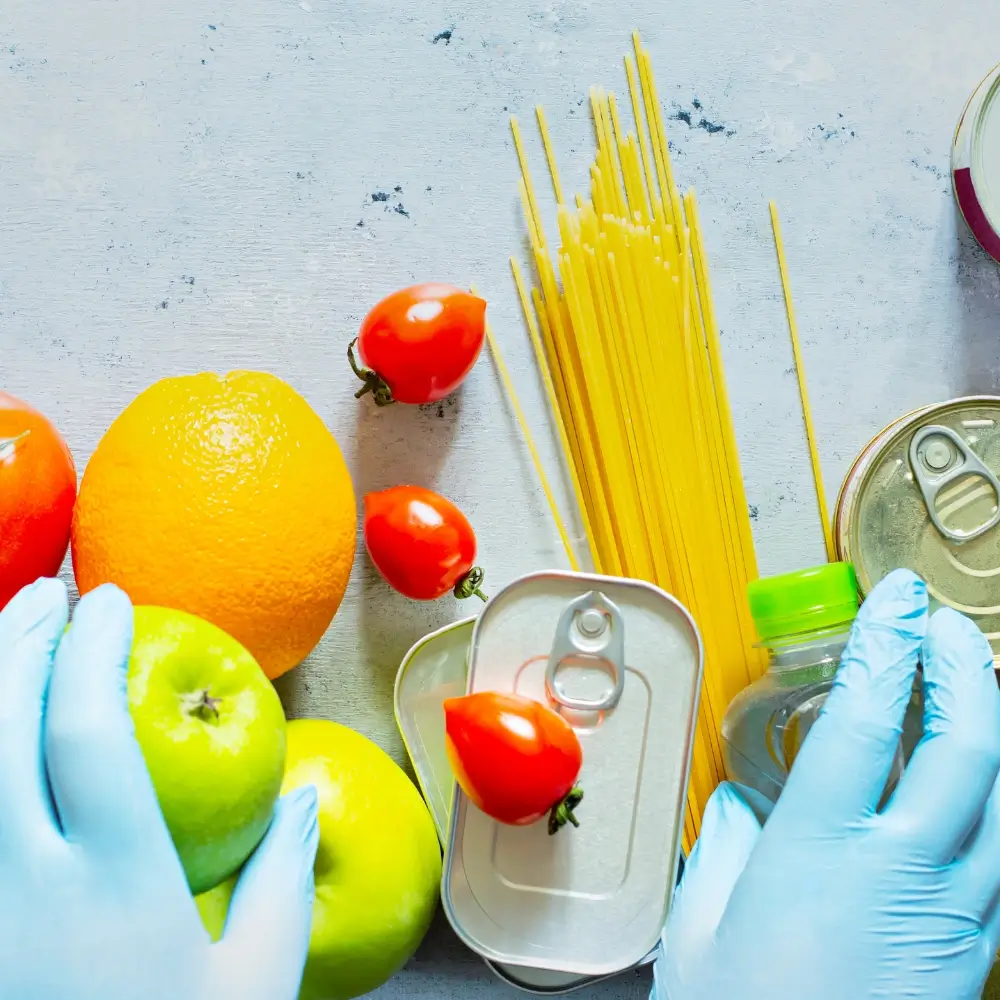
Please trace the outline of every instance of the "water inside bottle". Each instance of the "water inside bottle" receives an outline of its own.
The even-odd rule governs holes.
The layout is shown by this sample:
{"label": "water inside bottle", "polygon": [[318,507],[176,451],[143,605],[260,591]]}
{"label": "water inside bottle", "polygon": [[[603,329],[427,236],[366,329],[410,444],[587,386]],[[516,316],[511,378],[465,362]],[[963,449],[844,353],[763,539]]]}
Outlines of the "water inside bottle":
{"label": "water inside bottle", "polygon": [[[741,694],[734,702],[723,723],[723,751],[729,779],[763,796],[760,803],[755,795],[751,803],[762,821],[778,798],[797,755],[821,711],[833,684],[836,662],[809,667],[810,682],[803,684],[800,671],[780,672],[772,671]],[[901,736],[879,809],[886,803],[896,785],[911,754],[922,734],[922,681],[918,673],[906,712]]]}

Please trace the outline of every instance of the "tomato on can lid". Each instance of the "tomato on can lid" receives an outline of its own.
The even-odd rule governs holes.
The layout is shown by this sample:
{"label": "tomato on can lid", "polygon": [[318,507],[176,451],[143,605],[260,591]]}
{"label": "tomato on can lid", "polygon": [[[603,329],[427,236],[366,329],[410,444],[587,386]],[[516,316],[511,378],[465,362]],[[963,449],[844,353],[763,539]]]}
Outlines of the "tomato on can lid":
{"label": "tomato on can lid", "polygon": [[580,781],[586,796],[577,812],[581,825],[550,836],[544,822],[522,827],[505,826],[489,818],[455,790],[441,892],[445,913],[461,939],[492,964],[602,977],[634,967],[656,947],[667,915],[679,859],[689,770],[703,666],[702,640],[690,615],[674,598],[648,583],[578,573],[548,572],[524,576],[491,598],[475,625],[470,656],[468,691],[517,692],[559,710],[578,732],[585,751]]}
{"label": "tomato on can lid", "polygon": [[997,65],[976,90],[964,111],[955,135],[952,159],[953,184],[959,207],[971,231],[987,252],[1000,262],[1000,65]]}
{"label": "tomato on can lid", "polygon": [[[418,640],[403,658],[395,682],[394,701],[397,726],[442,844],[446,844],[455,783],[445,749],[444,700],[464,693],[467,686],[468,660],[475,618],[470,617],[439,629]],[[541,996],[565,995],[598,983],[606,977],[584,976],[541,969],[528,969],[486,961],[486,965],[498,978],[521,992]],[[659,952],[658,945],[637,964],[649,965]]]}
{"label": "tomato on can lid", "polygon": [[889,425],[859,456],[844,482],[836,510],[834,529],[839,558],[853,563],[863,597],[891,570],[908,567],[926,581],[932,606],[949,605],[974,619],[989,639],[996,660],[1000,659],[1000,408],[1000,397],[978,396],[957,399],[926,407]]}

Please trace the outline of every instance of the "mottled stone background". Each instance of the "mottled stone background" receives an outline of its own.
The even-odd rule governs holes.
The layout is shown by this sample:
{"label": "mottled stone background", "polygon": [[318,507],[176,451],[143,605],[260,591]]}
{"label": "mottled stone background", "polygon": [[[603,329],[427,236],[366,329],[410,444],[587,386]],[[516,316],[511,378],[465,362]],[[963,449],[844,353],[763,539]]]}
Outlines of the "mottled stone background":
{"label": "mottled stone background", "polygon": [[[823,558],[766,206],[770,196],[780,202],[830,503],[854,454],[888,421],[912,407],[969,391],[994,391],[1000,374],[1000,274],[956,220],[947,172],[953,131],[966,98],[999,57],[995,0],[759,0],[629,0],[600,4],[587,0],[400,0],[168,0],[161,4],[126,0],[6,0],[0,7],[0,205],[0,386],[42,407],[64,429],[81,467],[113,416],[143,387],[162,376],[205,369],[264,368],[290,380],[329,423],[349,458],[359,493],[407,480],[435,486],[461,504],[476,524],[491,585],[564,561],[541,495],[489,361],[484,358],[461,393],[438,408],[378,410],[355,402],[343,351],[368,306],[396,286],[431,278],[478,284],[549,462],[554,454],[506,259],[525,249],[507,113],[523,117],[540,189],[544,168],[530,118],[535,101],[545,103],[566,185],[582,188],[593,146],[586,96],[592,82],[624,92],[622,57],[636,26],[653,54],[680,181],[699,190],[741,451],[762,572],[785,571]],[[462,614],[451,599],[418,607],[392,595],[359,557],[348,598],[323,644],[280,688],[292,713],[332,717],[360,728],[402,759],[391,708],[392,681],[401,656],[416,637]],[[441,923],[416,960],[379,998],[507,996]],[[588,995],[637,999],[648,989],[644,977],[632,975]]]}

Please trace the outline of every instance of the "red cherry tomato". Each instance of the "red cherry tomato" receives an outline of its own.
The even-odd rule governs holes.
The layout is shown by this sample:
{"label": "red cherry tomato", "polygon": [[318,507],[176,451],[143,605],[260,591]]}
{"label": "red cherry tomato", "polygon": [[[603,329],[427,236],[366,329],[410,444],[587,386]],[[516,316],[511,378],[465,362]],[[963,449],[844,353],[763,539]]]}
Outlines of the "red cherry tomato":
{"label": "red cherry tomato", "polygon": [[21,588],[43,576],[53,577],[57,574],[67,551],[77,484],[75,467],[67,445],[50,421],[39,412],[13,396],[0,392],[0,607],[4,606]]}
{"label": "red cherry tomato", "polygon": [[447,754],[454,774],[462,790],[478,808],[501,823],[526,826],[548,814],[550,835],[569,822],[578,827],[579,823],[573,812],[584,796],[576,784],[582,765],[582,747],[572,727],[558,714],[539,703],[519,695],[486,692],[444,700]]}
{"label": "red cherry tomato", "polygon": [[486,601],[479,588],[483,578],[482,570],[474,566],[477,539],[469,522],[454,504],[430,490],[412,486],[400,486],[365,496],[364,539],[372,562],[389,585],[405,596],[417,600],[435,600],[451,590],[460,598],[475,595]]}
{"label": "red cherry tomato", "polygon": [[[380,407],[396,401],[412,404],[435,402],[452,393],[465,378],[479,356],[485,337],[485,301],[469,292],[445,284],[423,284],[398,291],[379,302],[365,318],[358,337],[348,348],[348,357],[355,374],[366,384],[355,394],[359,398],[370,391]],[[363,367],[354,358],[355,345]]]}

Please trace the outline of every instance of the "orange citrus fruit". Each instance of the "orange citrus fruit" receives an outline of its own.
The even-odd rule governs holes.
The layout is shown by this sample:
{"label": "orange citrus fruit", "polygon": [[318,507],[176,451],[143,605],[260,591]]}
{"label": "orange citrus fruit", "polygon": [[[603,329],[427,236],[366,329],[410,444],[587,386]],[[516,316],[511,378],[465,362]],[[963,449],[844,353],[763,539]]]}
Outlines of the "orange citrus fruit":
{"label": "orange citrus fruit", "polygon": [[73,518],[72,552],[75,577],[81,594],[109,581],[119,585],[137,605],[156,605],[189,612],[215,624],[246,646],[272,679],[297,665],[316,645],[331,622],[345,591],[355,552],[356,510],[351,480],[337,441],[304,399],[278,377],[258,372],[233,372],[225,376],[208,373],[162,380],[141,393],[115,420],[98,445],[85,470]]}

